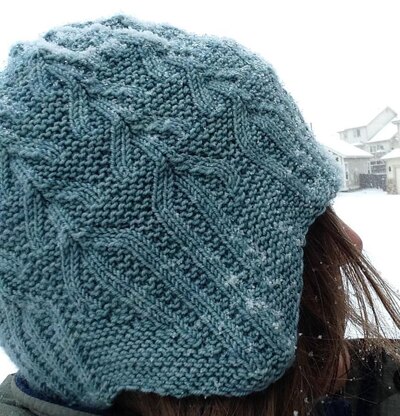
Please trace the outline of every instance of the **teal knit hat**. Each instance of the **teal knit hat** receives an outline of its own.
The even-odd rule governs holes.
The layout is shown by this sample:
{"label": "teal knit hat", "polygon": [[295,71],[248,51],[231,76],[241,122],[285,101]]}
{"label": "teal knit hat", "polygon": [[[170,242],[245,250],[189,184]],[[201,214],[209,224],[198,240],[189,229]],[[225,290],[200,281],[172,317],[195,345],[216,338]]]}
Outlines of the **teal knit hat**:
{"label": "teal knit hat", "polygon": [[0,341],[31,389],[68,405],[105,409],[120,391],[128,389],[174,396],[201,395],[241,396],[264,389],[281,377],[294,361],[303,271],[303,249],[308,228],[335,197],[342,179],[337,163],[313,136],[291,98],[268,63],[233,40],[192,34],[165,24],[145,23],[120,14],[107,19],[67,25],[50,31],[37,41],[14,44],[0,79]]}

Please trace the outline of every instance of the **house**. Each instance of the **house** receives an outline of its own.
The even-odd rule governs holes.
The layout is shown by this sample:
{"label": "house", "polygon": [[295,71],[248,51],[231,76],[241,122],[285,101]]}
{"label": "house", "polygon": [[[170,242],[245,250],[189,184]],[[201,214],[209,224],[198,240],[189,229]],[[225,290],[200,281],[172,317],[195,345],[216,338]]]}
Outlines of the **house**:
{"label": "house", "polygon": [[360,188],[360,179],[359,175],[362,173],[370,173],[370,162],[373,158],[372,154],[335,137],[330,139],[324,139],[321,143],[335,158],[338,163],[341,167],[343,172],[343,182],[340,191],[346,191]]}
{"label": "house", "polygon": [[356,144],[358,145],[356,146],[371,153],[374,157],[371,161],[371,173],[376,174],[386,174],[386,165],[382,157],[383,156],[388,153],[392,150],[400,147],[400,136],[398,132],[398,127],[393,123],[397,122],[392,122],[384,126],[381,130],[365,143]]}
{"label": "house", "polygon": [[400,120],[392,121],[398,114],[389,107],[387,107],[365,125],[351,128],[338,132],[341,139],[373,155],[373,157],[370,161],[370,167],[369,172],[374,175],[382,175],[381,179],[384,183],[387,173],[386,159],[381,158],[394,149],[400,148]]}
{"label": "house", "polygon": [[380,158],[386,162],[387,174],[387,192],[394,194],[400,194],[400,148],[397,148]]}

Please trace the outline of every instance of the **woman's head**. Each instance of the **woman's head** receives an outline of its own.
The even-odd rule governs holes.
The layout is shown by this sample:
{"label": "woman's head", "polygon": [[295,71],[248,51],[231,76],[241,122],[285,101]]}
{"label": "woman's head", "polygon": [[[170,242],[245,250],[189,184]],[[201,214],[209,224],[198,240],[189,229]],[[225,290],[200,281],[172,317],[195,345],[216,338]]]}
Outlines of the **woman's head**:
{"label": "woman's head", "polygon": [[[0,141],[3,157],[1,166],[0,279],[0,340],[32,389],[69,404],[101,409],[109,406],[120,391],[128,389],[180,397],[191,395],[245,396],[272,385],[284,389],[290,385],[278,380],[305,383],[298,394],[307,398],[324,392],[332,376],[310,389],[305,380],[319,381],[317,370],[336,365],[343,350],[343,335],[349,310],[340,271],[346,271],[350,247],[328,206],[341,186],[341,171],[331,155],[317,143],[290,95],[286,92],[269,64],[234,41],[190,34],[170,26],[144,23],[122,15],[99,21],[73,24],[50,31],[39,41],[14,45],[8,65],[0,77]],[[286,397],[297,403],[289,388]]]}

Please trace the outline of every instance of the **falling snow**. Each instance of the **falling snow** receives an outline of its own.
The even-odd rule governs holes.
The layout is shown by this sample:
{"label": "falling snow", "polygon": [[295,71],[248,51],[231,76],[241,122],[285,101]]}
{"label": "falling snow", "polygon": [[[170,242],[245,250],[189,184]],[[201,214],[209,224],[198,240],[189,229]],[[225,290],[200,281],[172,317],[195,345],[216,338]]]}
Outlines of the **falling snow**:
{"label": "falling snow", "polygon": [[240,281],[244,278],[244,274],[242,273],[241,275],[232,272],[228,274],[224,283],[225,286],[237,286]]}

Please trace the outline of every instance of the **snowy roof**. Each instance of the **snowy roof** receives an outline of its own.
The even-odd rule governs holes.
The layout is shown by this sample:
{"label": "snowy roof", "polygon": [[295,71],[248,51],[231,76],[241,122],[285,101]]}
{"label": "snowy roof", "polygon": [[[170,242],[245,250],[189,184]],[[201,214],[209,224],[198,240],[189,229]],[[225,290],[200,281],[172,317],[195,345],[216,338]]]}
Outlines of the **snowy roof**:
{"label": "snowy roof", "polygon": [[382,141],[389,140],[396,135],[397,131],[397,127],[392,123],[389,123],[385,126],[372,137],[368,142],[369,143],[382,142]]}
{"label": "snowy roof", "polygon": [[389,159],[400,158],[400,148],[395,148],[397,149],[394,149],[379,159],[384,160]]}
{"label": "snowy roof", "polygon": [[327,147],[329,149],[343,157],[354,158],[372,158],[373,156],[372,154],[359,148],[340,139],[336,137],[332,137],[330,138],[318,139],[320,143]]}

